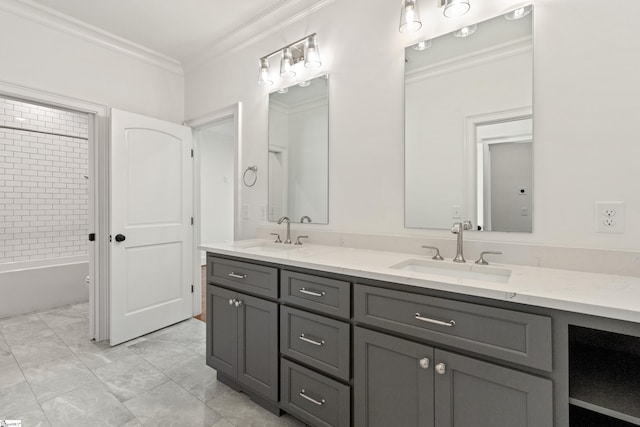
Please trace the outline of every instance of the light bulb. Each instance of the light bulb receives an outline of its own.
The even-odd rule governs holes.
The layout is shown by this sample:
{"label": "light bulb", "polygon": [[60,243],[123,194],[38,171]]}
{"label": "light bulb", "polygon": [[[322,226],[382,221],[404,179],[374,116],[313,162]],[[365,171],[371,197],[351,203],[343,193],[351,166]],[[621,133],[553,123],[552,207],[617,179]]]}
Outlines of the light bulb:
{"label": "light bulb", "polygon": [[418,8],[416,0],[403,0],[401,4],[401,13],[399,29],[400,33],[408,33],[418,31],[422,26],[420,19]]}
{"label": "light bulb", "polygon": [[260,66],[258,84],[262,86],[269,86],[273,85],[273,82],[269,77],[268,71],[269,67],[269,60],[266,58],[264,58],[260,60]]}
{"label": "light bulb", "polygon": [[477,24],[472,24],[474,25],[462,27],[458,30],[454,31],[453,36],[458,37],[462,38],[467,37],[475,33],[477,29]]}
{"label": "light bulb", "polygon": [[470,5],[469,0],[446,0],[443,13],[445,17],[452,18],[458,17],[463,15],[467,13],[470,9]]}
{"label": "light bulb", "polygon": [[412,48],[417,51],[421,51],[426,49],[432,46],[432,40],[424,40],[413,45]]}
{"label": "light bulb", "polygon": [[530,5],[522,7],[507,13],[504,15],[507,20],[515,20],[523,18],[531,13],[532,9],[532,5]]}
{"label": "light bulb", "polygon": [[320,57],[319,49],[316,41],[315,36],[311,36],[307,39],[306,46],[306,50],[304,64],[306,68],[318,68],[322,65]]}
{"label": "light bulb", "polygon": [[296,74],[293,70],[293,59],[291,49],[287,47],[283,49],[280,70],[280,75],[284,78],[290,78],[295,77]]}

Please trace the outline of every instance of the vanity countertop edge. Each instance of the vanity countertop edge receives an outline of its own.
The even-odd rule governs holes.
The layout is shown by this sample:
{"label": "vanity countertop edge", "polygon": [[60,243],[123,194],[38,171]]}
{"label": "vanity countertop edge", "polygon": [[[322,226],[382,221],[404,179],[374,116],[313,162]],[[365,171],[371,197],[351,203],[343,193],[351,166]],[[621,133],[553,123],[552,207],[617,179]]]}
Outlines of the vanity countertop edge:
{"label": "vanity countertop edge", "polygon": [[254,239],[232,242],[200,245],[199,249],[215,254],[306,269],[358,277],[366,279],[397,283],[416,287],[529,305],[640,323],[640,277],[635,277],[574,271],[558,269],[491,263],[492,266],[511,269],[511,275],[507,283],[502,283],[394,269],[389,267],[408,260],[430,260],[431,256],[421,256],[413,254],[310,244],[291,249],[264,253],[253,253],[251,248],[261,244],[270,244],[269,240]]}

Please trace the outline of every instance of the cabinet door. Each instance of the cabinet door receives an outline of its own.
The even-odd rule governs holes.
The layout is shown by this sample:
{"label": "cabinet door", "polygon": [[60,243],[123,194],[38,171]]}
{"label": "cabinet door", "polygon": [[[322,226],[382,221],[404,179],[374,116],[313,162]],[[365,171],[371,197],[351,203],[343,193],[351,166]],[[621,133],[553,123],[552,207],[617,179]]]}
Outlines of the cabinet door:
{"label": "cabinet door", "polygon": [[242,294],[238,294],[238,298],[241,302],[238,313],[238,382],[274,402],[278,400],[278,304]]}
{"label": "cabinet door", "polygon": [[230,301],[238,298],[238,293],[207,284],[207,364],[211,366],[221,373],[235,380],[237,377],[237,362],[238,348],[237,339],[238,335],[237,328],[238,309]]}
{"label": "cabinet door", "polygon": [[354,334],[354,389],[355,425],[373,427],[430,427],[434,425],[434,402],[432,357],[434,351],[431,347],[387,335],[356,327]]}
{"label": "cabinet door", "polygon": [[435,374],[435,412],[436,427],[552,427],[552,381],[532,375],[436,349],[434,362]]}

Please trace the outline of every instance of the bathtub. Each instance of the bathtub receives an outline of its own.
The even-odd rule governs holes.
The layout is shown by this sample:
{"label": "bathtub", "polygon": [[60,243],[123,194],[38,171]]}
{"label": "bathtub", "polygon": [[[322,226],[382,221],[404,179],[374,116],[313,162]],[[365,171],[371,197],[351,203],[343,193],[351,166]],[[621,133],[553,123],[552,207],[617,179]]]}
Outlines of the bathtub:
{"label": "bathtub", "polygon": [[63,305],[89,301],[89,286],[85,283],[85,279],[89,272],[88,256],[76,256],[0,264],[0,318],[47,309]]}

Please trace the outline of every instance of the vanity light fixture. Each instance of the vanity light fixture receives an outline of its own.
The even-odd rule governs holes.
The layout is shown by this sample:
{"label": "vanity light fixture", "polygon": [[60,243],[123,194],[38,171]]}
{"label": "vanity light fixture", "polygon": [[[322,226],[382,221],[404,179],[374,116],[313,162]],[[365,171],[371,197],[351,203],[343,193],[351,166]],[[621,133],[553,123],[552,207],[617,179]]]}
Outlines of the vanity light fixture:
{"label": "vanity light fixture", "polygon": [[432,46],[432,40],[423,40],[425,41],[421,41],[413,45],[412,48],[417,51],[422,51]]}
{"label": "vanity light fixture", "polygon": [[402,0],[401,5],[401,14],[400,18],[399,31],[402,33],[409,33],[417,31],[422,27],[422,23],[420,19],[417,2],[417,0]]}
{"label": "vanity light fixture", "polygon": [[470,9],[470,0],[440,0],[441,4],[444,8],[443,13],[445,17],[452,18],[459,17],[467,13]]}
{"label": "vanity light fixture", "polygon": [[453,32],[454,37],[464,38],[469,36],[475,33],[477,29],[477,24],[473,24],[473,25],[463,27]]}
{"label": "vanity light fixture", "polygon": [[273,81],[269,77],[269,59],[276,55],[280,55],[280,76],[285,79],[289,79],[296,76],[295,65],[303,61],[306,68],[319,68],[322,64],[316,36],[315,32],[290,44],[268,54],[260,58],[260,64],[258,85],[272,85]]}
{"label": "vanity light fixture", "polygon": [[532,8],[531,4],[527,6],[521,7],[505,14],[504,17],[508,20],[515,20],[523,18],[531,13],[532,9]]}
{"label": "vanity light fixture", "polygon": [[269,78],[268,69],[269,71],[269,62],[268,58],[261,58],[260,60],[260,64],[258,84],[262,86],[269,86],[273,85],[273,81]]}

